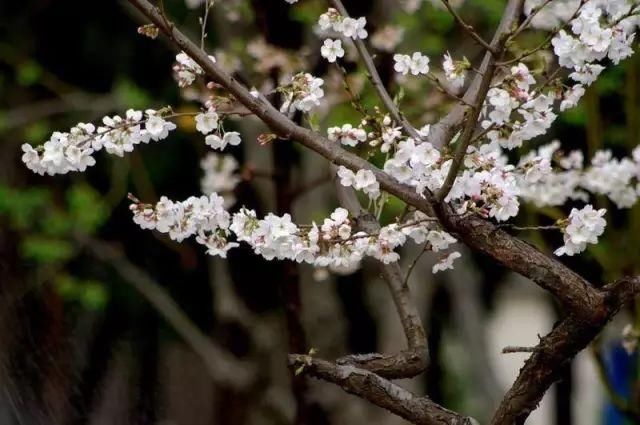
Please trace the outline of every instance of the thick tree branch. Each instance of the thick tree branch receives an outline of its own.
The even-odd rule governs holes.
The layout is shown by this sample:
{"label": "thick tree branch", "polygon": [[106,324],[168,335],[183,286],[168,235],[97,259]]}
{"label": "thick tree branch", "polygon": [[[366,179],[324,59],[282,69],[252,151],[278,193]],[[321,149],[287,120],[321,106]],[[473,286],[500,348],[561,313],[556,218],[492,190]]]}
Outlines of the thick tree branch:
{"label": "thick tree branch", "polygon": [[437,199],[441,201],[445,199],[454,184],[470,143],[476,130],[478,119],[495,73],[497,61],[501,59],[505,50],[505,44],[512,28],[517,22],[522,13],[524,4],[524,0],[510,0],[507,6],[499,29],[491,42],[491,50],[485,54],[482,73],[478,87],[474,94],[473,101],[469,102],[473,105],[470,110],[459,140],[457,146],[453,161],[443,185],[437,193]]}
{"label": "thick tree branch", "polygon": [[527,243],[509,234],[492,223],[477,216],[458,216],[447,204],[437,204],[437,211],[438,215],[446,229],[455,234],[467,245],[473,249],[485,253],[506,267],[530,279],[543,288],[552,293],[568,311],[585,317],[593,315],[597,308],[602,305],[603,295],[586,280],[556,260],[546,255]]}
{"label": "thick tree branch", "polygon": [[305,373],[314,377],[337,384],[345,391],[360,397],[401,417],[417,425],[472,425],[477,422],[471,418],[462,416],[442,407],[425,397],[419,397],[397,385],[371,372],[351,366],[345,366],[337,365],[327,361],[303,355],[290,355],[289,360],[291,367],[298,368],[302,367]]}
{"label": "thick tree branch", "polygon": [[515,423],[522,423],[537,406],[548,388],[559,378],[563,366],[590,343],[622,306],[640,292],[640,278],[625,278],[604,287],[601,292],[604,296],[600,311],[596,311],[592,316],[580,318],[571,315],[561,321],[549,334],[544,337],[526,362],[514,384],[507,393],[492,420],[491,425],[511,425]]}

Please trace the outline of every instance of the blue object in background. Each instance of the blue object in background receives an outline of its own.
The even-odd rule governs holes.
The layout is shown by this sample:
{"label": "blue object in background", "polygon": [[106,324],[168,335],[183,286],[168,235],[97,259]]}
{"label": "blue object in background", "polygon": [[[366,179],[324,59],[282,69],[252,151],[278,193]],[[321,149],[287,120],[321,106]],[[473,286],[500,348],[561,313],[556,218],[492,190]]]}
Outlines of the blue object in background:
{"label": "blue object in background", "polygon": [[[625,399],[630,398],[632,378],[636,375],[637,356],[636,352],[630,355],[627,352],[622,346],[620,342],[616,342],[603,349],[602,355],[605,365],[607,377],[614,391],[620,396]],[[608,398],[605,398],[605,402],[603,412],[603,425],[626,425],[630,423],[623,414],[618,411]]]}

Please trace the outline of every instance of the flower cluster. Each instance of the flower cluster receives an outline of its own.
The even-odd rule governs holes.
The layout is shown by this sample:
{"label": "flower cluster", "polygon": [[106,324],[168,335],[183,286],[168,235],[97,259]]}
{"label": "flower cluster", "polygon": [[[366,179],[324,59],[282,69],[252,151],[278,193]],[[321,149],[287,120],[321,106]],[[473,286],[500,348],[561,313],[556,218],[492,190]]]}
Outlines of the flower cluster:
{"label": "flower cluster", "polygon": [[444,271],[448,269],[453,269],[453,263],[456,259],[461,257],[460,253],[456,251],[453,251],[438,261],[432,268],[432,273],[436,273],[440,271]]}
{"label": "flower cluster", "polygon": [[367,137],[367,132],[360,128],[355,128],[350,124],[345,124],[341,127],[332,127],[328,129],[328,139],[334,142],[339,142],[344,145],[354,147],[360,143],[366,141]]}
{"label": "flower cluster", "polygon": [[543,93],[537,93],[531,89],[536,81],[525,64],[520,63],[511,68],[509,75],[505,77],[501,84],[489,90],[485,104],[486,115],[481,124],[488,131],[487,136],[489,140],[499,143],[503,148],[512,149],[522,146],[524,142],[546,133],[557,117],[553,110],[554,97]]}
{"label": "flower cluster", "polygon": [[342,41],[338,39],[334,40],[330,39],[325,39],[323,45],[321,48],[321,56],[325,58],[330,63],[336,62],[337,58],[341,58],[345,55],[345,51],[342,46]]}
{"label": "flower cluster", "polygon": [[363,16],[358,18],[344,17],[335,9],[329,7],[328,11],[320,16],[318,23],[320,27],[323,31],[331,30],[344,36],[345,37],[355,39],[363,39],[367,38],[368,34],[365,28],[366,24],[366,20]]}
{"label": "flower cluster", "polygon": [[552,40],[552,45],[561,65],[576,70],[570,77],[585,84],[592,83],[604,67],[593,63],[608,58],[615,64],[632,55],[633,51],[631,47],[635,34],[631,31],[635,30],[635,24],[630,21],[625,22],[625,18],[633,13],[632,6],[629,2],[622,0],[603,1],[599,0],[589,0],[579,6],[580,10],[577,17],[570,22],[571,34],[562,29]]}
{"label": "flower cluster", "polygon": [[443,64],[442,65],[445,75],[446,80],[449,82],[454,89],[460,89],[464,84],[468,69],[470,68],[470,64],[466,57],[461,61],[454,61],[448,52],[444,56]]}
{"label": "flower cluster", "polygon": [[395,54],[393,58],[395,62],[394,67],[395,71],[403,75],[410,73],[415,76],[422,74],[428,74],[429,70],[429,63],[430,61],[428,57],[419,52],[414,52],[411,56],[404,54]]}
{"label": "flower cluster", "polygon": [[168,234],[170,238],[179,242],[191,236],[197,236],[197,242],[206,246],[210,255],[218,255],[225,258],[229,249],[238,246],[238,243],[228,241],[230,221],[230,215],[224,208],[224,199],[213,192],[210,196],[191,197],[181,202],[175,202],[163,196],[156,205],[144,204],[136,201],[129,207],[134,214],[133,221],[144,229],[151,229]]}
{"label": "flower cluster", "polygon": [[[563,29],[552,39],[552,45],[560,65],[573,70],[569,77],[577,83],[565,91],[560,109],[564,110],[575,105],[584,93],[584,87],[593,83],[605,68],[600,62],[607,59],[616,64],[633,54],[632,43],[635,37],[636,20],[629,18],[637,12],[637,5],[633,6],[625,0],[591,0],[580,2],[572,0],[573,4],[571,10],[575,10],[577,15],[570,23],[570,32]],[[562,7],[559,3],[554,8]]]}
{"label": "flower cluster", "polygon": [[209,110],[207,111],[196,115],[195,120],[196,126],[196,130],[205,135],[207,135],[218,128],[219,124],[219,117],[215,110]]}
{"label": "flower cluster", "polygon": [[581,0],[555,0],[550,2],[546,0],[526,0],[524,7],[525,15],[530,16],[533,12],[535,15],[531,21],[531,27],[538,29],[551,31],[568,21],[580,5]]}
{"label": "flower cluster", "polygon": [[341,184],[346,187],[353,187],[357,190],[361,190],[368,195],[372,199],[377,199],[380,195],[380,187],[372,171],[363,169],[359,170],[355,173],[349,169],[343,166],[340,166],[337,173]]}
{"label": "flower cluster", "polygon": [[[187,87],[193,84],[196,78],[204,74],[203,69],[189,56],[185,52],[181,52],[176,55],[176,62],[173,67],[174,74],[179,86],[182,87]],[[209,58],[214,64],[216,61],[215,57],[209,55]]]}
{"label": "flower cluster", "polygon": [[[456,241],[452,236],[436,228],[433,220],[419,212],[402,224],[395,223],[382,227],[376,235],[353,231],[353,222],[346,209],[337,208],[319,226],[315,223],[303,226],[296,225],[289,214],[278,216],[271,213],[260,220],[254,210],[243,208],[232,215],[225,210],[223,198],[212,192],[209,196],[191,197],[181,202],[175,202],[163,197],[156,205],[144,204],[134,198],[131,206],[134,222],[144,229],[152,229],[169,235],[173,240],[180,241],[195,235],[196,242],[206,246],[208,254],[226,258],[228,250],[238,246],[237,242],[230,241],[231,237],[250,246],[256,254],[268,260],[283,259],[312,264],[316,266],[344,269],[353,269],[368,255],[388,264],[400,258],[395,249],[405,244],[409,239],[420,244],[428,242],[428,248],[434,252],[444,251]],[[453,261],[455,254],[451,259],[434,269],[434,273]]]}
{"label": "flower cluster", "polygon": [[[378,147],[382,153],[386,154],[395,149],[396,145],[403,139],[402,127],[396,125],[396,124],[387,114],[378,118],[377,126],[374,131],[370,132],[367,136],[369,140],[368,144],[372,147]],[[428,124],[416,131],[422,138],[425,138],[429,135],[430,125]]]}
{"label": "flower cluster", "polygon": [[93,124],[79,123],[67,132],[54,132],[49,140],[42,146],[35,148],[28,144],[22,144],[23,155],[22,160],[29,169],[41,175],[46,173],[50,175],[67,173],[73,171],[84,171],[95,164],[92,154],[104,148],[108,153],[123,157],[125,152],[132,152],[135,145],[153,140],[158,141],[167,137],[169,132],[176,128],[175,124],[165,119],[171,116],[164,111],[158,111],[149,109],[144,112],[135,110],[128,110],[124,118],[117,115],[112,117],[107,116],[102,119],[103,125],[96,128]]}
{"label": "flower cluster", "polygon": [[293,76],[290,84],[286,87],[282,89],[285,93],[285,100],[280,109],[284,114],[294,110],[298,110],[302,112],[308,112],[314,107],[319,105],[321,100],[324,96],[324,91],[322,88],[324,81],[307,73],[300,73]]}
{"label": "flower cluster", "polygon": [[196,130],[205,135],[205,143],[213,149],[220,150],[224,150],[228,145],[235,146],[239,145],[241,141],[240,133],[234,131],[228,132],[224,132],[219,124],[220,124],[220,118],[212,104],[209,109],[196,115],[195,120]]}
{"label": "flower cluster", "polygon": [[234,131],[230,132],[225,132],[222,137],[218,134],[213,134],[207,135],[205,139],[205,143],[213,149],[220,150],[224,150],[228,145],[235,146],[240,145],[241,141],[240,133]]}
{"label": "flower cluster", "polygon": [[591,205],[587,205],[580,210],[573,208],[568,219],[568,223],[564,229],[564,246],[557,249],[554,253],[559,256],[564,255],[572,256],[585,250],[587,243],[593,244],[597,243],[597,239],[604,231],[607,222],[602,218],[607,211],[604,209],[594,210]]}
{"label": "flower cluster", "polygon": [[[513,166],[509,165],[499,146],[495,142],[476,148],[471,148],[465,160],[466,169],[457,178],[445,200],[456,204],[460,214],[472,211],[488,217],[492,217],[499,221],[504,221],[518,214],[519,206],[518,197],[520,193],[517,176]],[[398,143],[395,149],[395,154],[384,164],[384,170],[399,181],[414,187],[417,193],[422,193],[426,190],[436,191],[443,185],[453,160],[442,157],[441,153],[428,142],[421,142],[408,138]]]}
{"label": "flower cluster", "polygon": [[428,142],[419,142],[411,138],[408,138],[398,143],[396,147],[395,154],[388,160],[384,163],[384,171],[388,173],[399,181],[416,187],[417,192],[422,193],[425,189],[436,190],[444,183],[444,179],[450,165],[450,160],[443,164],[441,160],[441,153]]}
{"label": "flower cluster", "polygon": [[611,152],[606,150],[596,152],[591,160],[590,165],[585,167],[583,155],[581,151],[573,151],[564,156],[559,153],[560,144],[557,140],[531,152],[521,159],[521,163],[527,163],[533,161],[542,161],[555,166],[539,176],[538,180],[522,182],[520,188],[522,198],[539,206],[559,206],[570,200],[588,201],[588,192],[606,196],[614,202],[618,208],[627,208],[632,206],[637,200],[640,195],[640,147],[635,147],[631,158],[615,159]]}

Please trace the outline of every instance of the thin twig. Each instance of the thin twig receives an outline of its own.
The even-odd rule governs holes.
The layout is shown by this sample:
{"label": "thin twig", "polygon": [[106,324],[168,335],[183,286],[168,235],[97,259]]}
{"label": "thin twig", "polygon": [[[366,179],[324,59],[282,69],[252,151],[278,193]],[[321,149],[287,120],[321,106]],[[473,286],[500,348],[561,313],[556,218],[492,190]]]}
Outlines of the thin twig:
{"label": "thin twig", "polygon": [[514,40],[522,31],[526,30],[534,18],[550,3],[556,0],[544,0],[544,2],[536,7],[531,11],[529,15],[523,22],[509,37],[508,42]]}
{"label": "thin twig", "polygon": [[429,242],[426,242],[423,246],[419,253],[416,256],[410,265],[408,269],[405,277],[403,281],[403,285],[408,285],[408,282],[413,271],[416,266],[421,258],[427,250],[428,246],[429,246]]}
{"label": "thin twig", "polygon": [[460,26],[479,44],[485,49],[490,52],[494,55],[498,54],[496,47],[491,45],[482,38],[475,30],[471,25],[467,24],[457,12],[450,4],[449,0],[441,0],[441,1]]}
{"label": "thin twig", "polygon": [[536,351],[536,347],[518,346],[507,346],[502,349],[502,354],[519,353],[532,353]]}
{"label": "thin twig", "polygon": [[507,228],[515,230],[525,231],[530,230],[557,230],[561,228],[557,225],[537,226],[517,226],[512,224],[506,223],[502,224],[498,224],[497,227],[500,228]]}
{"label": "thin twig", "polygon": [[582,0],[577,8],[568,20],[561,25],[556,28],[546,37],[545,37],[544,41],[537,46],[524,52],[518,56],[512,59],[502,62],[497,65],[501,66],[508,66],[515,63],[519,62],[523,59],[539,51],[547,46],[558,33],[569,25],[577,16],[585,3],[585,0]]}
{"label": "thin twig", "polygon": [[205,44],[205,39],[207,35],[206,29],[208,21],[208,18],[209,12],[214,0],[205,0],[205,9],[204,16],[199,19],[201,19],[200,23],[201,27],[201,36],[200,47],[203,51],[204,50]]}
{"label": "thin twig", "polygon": [[[368,77],[381,100],[392,117],[404,130],[409,136],[417,140],[422,140],[423,138],[415,128],[409,122],[400,111],[387,91],[385,87],[369,52],[364,42],[360,39],[355,38],[353,41],[366,69],[368,73]],[[329,0],[333,7],[344,17],[349,17],[348,12],[340,0]]]}

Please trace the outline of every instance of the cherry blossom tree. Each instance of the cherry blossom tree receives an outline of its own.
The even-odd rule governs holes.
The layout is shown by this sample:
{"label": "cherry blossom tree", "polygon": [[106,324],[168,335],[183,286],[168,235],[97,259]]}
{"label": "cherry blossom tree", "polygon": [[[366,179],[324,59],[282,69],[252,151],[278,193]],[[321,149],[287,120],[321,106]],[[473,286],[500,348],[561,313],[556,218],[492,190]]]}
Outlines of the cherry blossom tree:
{"label": "cherry blossom tree", "polygon": [[[628,0],[508,0],[493,38],[487,41],[461,18],[458,7],[445,0],[442,4],[483,55],[478,64],[444,50],[441,58],[429,57],[422,52],[393,52],[393,67],[399,81],[424,78],[448,98],[447,112],[432,123],[412,123],[402,111],[400,99],[382,81],[368,43],[382,45],[369,36],[365,17],[351,17],[340,0],[329,0],[326,11],[318,16],[315,32],[319,57],[341,70],[351,106],[361,114],[361,122],[318,125],[313,115],[328,97],[326,81],[300,68],[267,92],[240,81],[204,49],[206,17],[214,1],[205,0],[200,44],[190,39],[168,17],[161,1],[157,6],[146,0],[128,0],[148,21],[138,32],[153,39],[161,33],[178,52],[173,70],[178,87],[195,90],[199,112],[175,112],[172,107],[126,111],[124,115],[106,116],[99,125],[80,123],[66,132],[56,132],[41,146],[22,145],[24,164],[35,173],[52,175],[84,171],[96,163],[95,153],[102,151],[121,157],[141,145],[164,140],[176,129],[175,119],[192,119],[211,152],[201,161],[203,195],[175,201],[164,196],[154,204],[130,194],[133,221],[143,229],[160,232],[179,242],[192,237],[211,255],[226,258],[228,252],[244,243],[266,260],[293,262],[333,270],[354,270],[369,256],[377,261],[388,286],[407,339],[407,347],[399,352],[350,355],[334,360],[320,359],[314,351],[290,353],[292,374],[322,379],[416,424],[470,424],[476,421],[399,387],[393,380],[417,376],[429,366],[426,334],[407,284],[408,270],[400,269],[401,246],[413,242],[439,259],[433,267],[433,274],[456,267],[456,242],[484,254],[551,293],[562,307],[563,317],[549,334],[542,337],[496,410],[491,423],[496,425],[523,424],[570,359],[594,339],[611,318],[640,292],[640,278],[627,276],[612,282],[589,282],[559,261],[558,257],[580,255],[605,232],[607,211],[592,207],[593,196],[606,196],[618,209],[630,208],[640,196],[640,146],[621,159],[606,150],[596,152],[587,162],[580,151],[565,152],[561,140],[540,146],[534,139],[549,132],[558,114],[576,106],[587,89],[607,66],[614,66],[632,55],[640,3]],[[257,116],[269,129],[257,139],[263,145],[289,140],[323,157],[334,178],[338,204],[323,221],[296,224],[289,213],[272,212],[263,216],[244,206],[234,207],[233,189],[240,180],[238,162],[221,152],[245,142],[240,132],[224,130],[225,119]],[[350,87],[340,61],[355,50],[380,101],[374,109],[366,107]],[[518,227],[511,223],[525,202],[539,207],[562,206],[570,202],[583,204],[549,226]],[[514,235],[521,230],[561,232],[564,243],[549,256]],[[388,223],[379,219],[392,198],[403,202],[404,212]],[[532,30],[546,33],[543,43],[531,48],[520,48],[521,37]],[[543,66],[534,66],[534,57],[547,57]]]}

